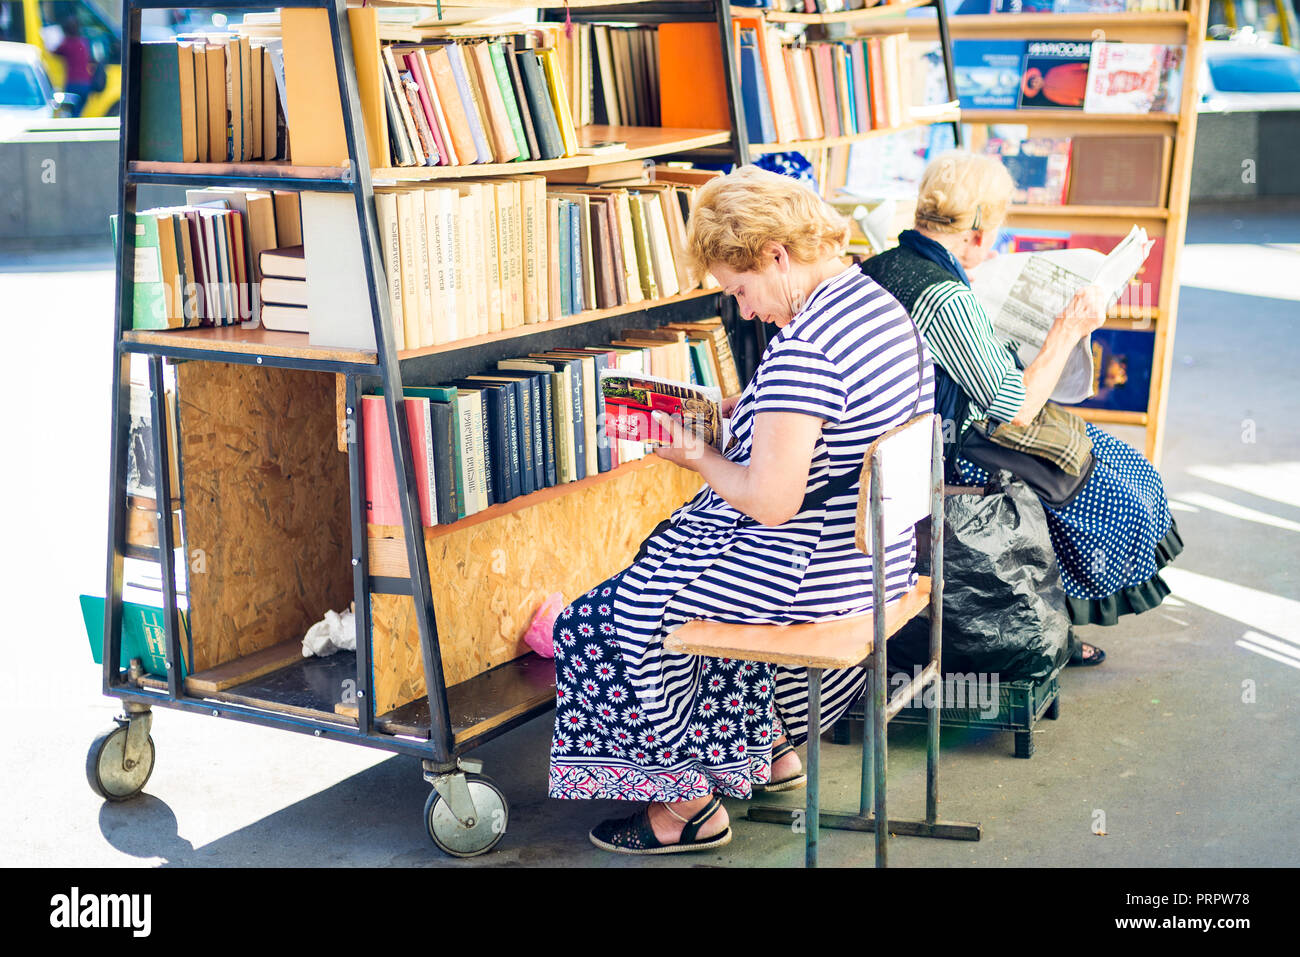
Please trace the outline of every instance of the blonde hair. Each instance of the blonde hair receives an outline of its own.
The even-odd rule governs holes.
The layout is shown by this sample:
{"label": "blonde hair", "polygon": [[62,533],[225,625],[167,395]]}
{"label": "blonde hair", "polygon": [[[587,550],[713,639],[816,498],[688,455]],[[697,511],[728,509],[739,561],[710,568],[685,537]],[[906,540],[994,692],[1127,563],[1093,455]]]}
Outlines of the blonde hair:
{"label": "blonde hair", "polygon": [[714,265],[722,265],[737,272],[753,272],[759,267],[762,250],[770,241],[785,247],[793,260],[807,265],[841,255],[849,239],[849,224],[808,187],[791,178],[748,165],[710,181],[700,189],[691,214],[684,253],[692,275],[698,278]]}
{"label": "blonde hair", "polygon": [[1000,225],[1005,218],[1013,189],[1013,181],[1002,163],[994,157],[962,151],[952,151],[940,155],[926,167],[920,183],[915,215],[915,226],[937,233],[958,233],[970,229],[985,229]]}

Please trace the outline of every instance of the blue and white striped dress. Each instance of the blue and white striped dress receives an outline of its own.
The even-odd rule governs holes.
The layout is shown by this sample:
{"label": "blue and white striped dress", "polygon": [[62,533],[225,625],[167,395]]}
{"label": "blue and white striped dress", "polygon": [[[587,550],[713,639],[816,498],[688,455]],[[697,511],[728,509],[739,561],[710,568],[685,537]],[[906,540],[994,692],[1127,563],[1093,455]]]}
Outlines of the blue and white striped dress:
{"label": "blue and white striped dress", "polygon": [[[775,527],[736,524],[745,516],[706,485],[672,516],[672,524],[650,541],[644,557],[566,609],[557,623],[557,726],[552,748],[550,796],[680,801],[715,792],[746,799],[752,784],[769,781],[771,742],[785,732],[796,745],[807,737],[807,685],[804,670],[675,654],[663,649],[664,636],[689,620],[701,618],[739,623],[791,623],[871,610],[872,560],[854,547],[857,489]],[[793,412],[824,420],[810,468],[807,492],[814,492],[835,476],[858,471],[873,439],[933,407],[933,374],[923,340],[898,301],[853,267],[821,283],[795,318],[774,337],[732,415],[734,440],[725,457],[744,464],[751,454],[754,417],[762,412]],[[829,728],[860,692],[866,675],[862,668],[824,672],[822,725]],[[891,599],[913,584],[914,536],[908,531],[886,547],[886,593]]]}

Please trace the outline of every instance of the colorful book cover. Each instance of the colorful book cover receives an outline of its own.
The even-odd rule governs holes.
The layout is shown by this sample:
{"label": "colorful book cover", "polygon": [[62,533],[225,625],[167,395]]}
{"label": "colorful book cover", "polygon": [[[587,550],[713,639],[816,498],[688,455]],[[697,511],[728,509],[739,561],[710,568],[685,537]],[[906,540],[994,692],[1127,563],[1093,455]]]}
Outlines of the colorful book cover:
{"label": "colorful book cover", "polygon": [[1088,76],[1085,108],[1086,112],[1133,114],[1143,114],[1151,111],[1163,74],[1165,47],[1161,44],[1097,42],[1093,44]]}
{"label": "colorful book cover", "polygon": [[1034,40],[1028,42],[1020,78],[1018,109],[1083,109],[1087,90],[1087,81],[1092,45],[1091,41],[1055,40]]}
{"label": "colorful book cover", "polygon": [[984,152],[999,156],[1011,175],[1014,183],[1013,202],[1034,205],[1059,205],[1065,202],[1070,165],[1071,141],[1068,137],[1060,138],[1044,137],[1006,138],[991,134],[984,147]]}
{"label": "colorful book cover", "polygon": [[[120,667],[128,670],[132,658],[140,658],[145,672],[158,677],[167,677],[167,650],[162,595],[139,587],[126,586],[123,592]],[[93,659],[96,664],[102,664],[104,647],[105,597],[80,595],[80,604]],[[182,650],[188,646],[189,626],[187,612],[183,607],[178,607],[177,613]],[[185,661],[181,661],[181,678],[186,674]],[[184,597],[178,595],[178,601],[184,603]]]}
{"label": "colorful book cover", "polygon": [[717,389],[691,385],[648,375],[631,376],[610,368],[601,374],[601,386],[605,402],[605,433],[610,440],[617,440],[671,444],[671,437],[652,418],[652,412],[662,412],[673,417],[699,438],[721,452],[725,447],[725,423],[720,410],[721,392]]}
{"label": "colorful book cover", "polygon": [[1103,328],[1093,331],[1091,339],[1094,374],[1094,396],[1078,404],[1083,407],[1143,413],[1148,407],[1154,351],[1154,333]]}
{"label": "colorful book cover", "polygon": [[1021,70],[1028,45],[1024,40],[966,40],[955,40],[952,44],[955,80],[961,109],[1016,109],[1021,79]]}

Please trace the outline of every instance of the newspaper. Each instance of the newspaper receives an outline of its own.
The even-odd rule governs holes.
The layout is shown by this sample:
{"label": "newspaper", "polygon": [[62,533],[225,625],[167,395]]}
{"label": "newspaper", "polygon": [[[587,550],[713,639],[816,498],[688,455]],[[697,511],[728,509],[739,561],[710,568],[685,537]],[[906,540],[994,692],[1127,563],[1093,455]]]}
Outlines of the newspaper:
{"label": "newspaper", "polygon": [[[1026,367],[1037,356],[1055,320],[1081,287],[1093,283],[1102,290],[1107,310],[1118,300],[1149,254],[1153,244],[1143,229],[1136,226],[1107,254],[1083,248],[1004,254],[983,264],[972,273],[972,291],[990,317],[996,334],[1015,350]],[[1074,403],[1089,398],[1094,392],[1094,374],[1090,335],[1082,339],[1068,358],[1051,398],[1061,403]]]}
{"label": "newspaper", "polygon": [[609,439],[669,445],[672,438],[651,417],[653,412],[660,411],[671,416],[719,452],[725,451],[729,440],[729,423],[721,414],[721,389],[675,381],[644,374],[632,374],[616,369],[606,369],[600,373],[600,383],[605,405],[604,430]]}

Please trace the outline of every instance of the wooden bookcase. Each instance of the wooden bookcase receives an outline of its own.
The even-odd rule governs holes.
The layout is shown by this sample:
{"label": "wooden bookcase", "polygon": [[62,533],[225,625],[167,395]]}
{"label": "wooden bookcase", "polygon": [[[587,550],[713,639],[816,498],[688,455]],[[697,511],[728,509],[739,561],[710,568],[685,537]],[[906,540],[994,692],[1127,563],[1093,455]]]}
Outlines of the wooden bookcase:
{"label": "wooden bookcase", "polygon": [[[553,591],[570,599],[626,565],[652,527],[699,488],[699,477],[653,457],[502,503],[451,525],[422,528],[410,439],[400,401],[404,386],[451,380],[519,352],[617,339],[624,327],[721,314],[734,330],[740,323],[730,299],[702,288],[648,303],[604,309],[415,350],[398,349],[384,278],[374,203],[374,183],[472,179],[656,157],[746,162],[750,157],[740,100],[729,0],[660,0],[606,6],[587,0],[495,0],[496,8],[543,8],[545,17],[640,23],[715,21],[723,56],[729,129],[583,127],[582,138],[626,142],[622,152],[511,164],[370,169],[346,0],[282,0],[281,7],[317,8],[328,19],[348,165],[310,166],[281,162],[178,164],[139,160],[142,10],[169,7],[167,0],[125,0],[117,268],[103,691],[123,701],[132,729],[156,706],[205,713],[420,757],[433,788],[425,818],[436,841],[432,808],[466,792],[465,752],[554,706],[554,665],[529,651],[521,637],[537,606]],[[356,273],[366,288],[375,349],[312,346],[308,335],[232,327],[147,331],[133,329],[136,193],[145,184],[242,187],[348,194],[353,200],[362,254]],[[120,668],[124,562],[128,556],[160,564],[168,671],[162,678]],[[360,399],[382,385],[404,523],[395,527],[366,525]],[[126,492],[132,357],[148,362],[155,468],[163,475],[177,458],[178,494],[162,483],[150,512]],[[357,652],[303,659],[300,638],[327,609],[341,610],[356,601]],[[177,432],[174,453],[163,428],[165,369],[174,367]],[[757,348],[738,356],[742,379],[752,371]],[[179,591],[186,595],[188,630],[181,629]]]}
{"label": "wooden bookcase", "polygon": [[[1168,12],[1097,14],[989,14],[952,17],[949,28],[952,38],[1102,40],[1186,45],[1179,111],[1175,113],[1101,114],[1070,110],[962,110],[961,121],[974,124],[1003,123],[1027,125],[1032,136],[1165,134],[1173,139],[1166,196],[1159,206],[1012,206],[1007,227],[1032,227],[1122,236],[1136,223],[1151,236],[1165,239],[1159,297],[1154,307],[1113,311],[1105,327],[1151,333],[1153,340],[1150,389],[1146,409],[1137,413],[1079,407],[1075,409],[1084,419],[1100,424],[1135,426],[1144,430],[1144,455],[1155,464],[1160,464],[1177,314],[1179,265],[1185,236],[1197,115],[1197,75],[1210,0],[1185,0],[1185,10]],[[920,22],[908,31],[918,36],[933,36],[937,27]]]}

